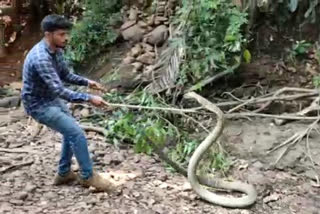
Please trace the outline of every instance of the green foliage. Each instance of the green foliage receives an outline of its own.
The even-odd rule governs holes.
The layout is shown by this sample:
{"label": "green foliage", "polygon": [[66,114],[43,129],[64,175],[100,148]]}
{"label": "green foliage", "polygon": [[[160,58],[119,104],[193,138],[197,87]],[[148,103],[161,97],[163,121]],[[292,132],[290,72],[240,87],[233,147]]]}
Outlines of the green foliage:
{"label": "green foliage", "polygon": [[191,82],[196,82],[208,76],[212,75],[213,72],[220,72],[226,70],[234,71],[235,66],[239,64],[244,45],[246,44],[246,40],[242,33],[242,28],[247,22],[247,14],[239,11],[239,9],[229,0],[199,0],[195,1],[184,1],[183,6],[178,13],[177,21],[180,22],[184,20],[187,20],[185,31],[186,59],[182,66],[182,81],[185,82],[191,80]]}
{"label": "green foliage", "polygon": [[[144,153],[150,155],[155,149],[165,147],[169,152],[171,159],[182,166],[186,168],[191,157],[191,156],[201,141],[197,137],[191,137],[191,132],[184,130],[186,129],[185,124],[180,117],[176,117],[172,118],[170,114],[165,112],[148,110],[135,110],[124,108],[113,111],[111,115],[104,116],[100,115],[91,118],[98,126],[105,127],[107,133],[107,141],[116,145],[123,143],[133,144],[134,150],[138,153]],[[136,92],[128,96],[124,96],[116,93],[110,94],[105,94],[104,98],[110,102],[115,103],[124,103],[134,105],[140,105],[152,107],[169,107],[163,103],[162,100],[145,92]],[[224,156],[221,156],[217,154],[212,154],[209,159],[210,165],[218,170],[227,170],[227,164]]]}
{"label": "green foliage", "polygon": [[296,60],[300,58],[300,59],[306,57],[307,54],[310,47],[311,49],[312,45],[312,44],[304,40],[300,41],[298,41],[293,45],[291,51],[290,49],[289,60],[294,64],[296,64]]}
{"label": "green foliage", "polygon": [[113,27],[116,23],[120,21],[120,10],[121,2],[115,1],[104,1],[95,0],[91,1],[86,1],[84,5],[86,9],[81,20],[77,22],[71,32],[71,36],[69,45],[67,51],[66,56],[69,61],[76,64],[82,63],[91,58],[95,56],[104,50],[108,45],[113,44],[116,39],[118,35]]}
{"label": "green foliage", "polygon": [[212,160],[211,164],[211,168],[213,168],[222,172],[225,173],[230,169],[231,165],[231,163],[229,162],[224,154],[219,152],[213,152],[215,153],[211,154],[211,158],[210,159]]}

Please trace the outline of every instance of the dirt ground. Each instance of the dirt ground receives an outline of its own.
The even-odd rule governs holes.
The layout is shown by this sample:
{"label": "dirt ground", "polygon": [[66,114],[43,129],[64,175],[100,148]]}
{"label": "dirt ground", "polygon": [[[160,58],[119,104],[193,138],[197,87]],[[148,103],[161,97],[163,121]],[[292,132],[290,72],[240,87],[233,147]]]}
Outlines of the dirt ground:
{"label": "dirt ground", "polygon": [[[315,214],[319,213],[320,189],[315,180],[316,173],[311,169],[309,161],[305,154],[305,144],[300,142],[276,167],[270,166],[277,158],[278,153],[265,154],[268,150],[298,131],[305,129],[305,124],[293,123],[279,127],[274,126],[270,121],[257,120],[250,122],[241,120],[227,122],[223,135],[222,142],[234,163],[231,178],[238,179],[254,184],[258,192],[258,202],[249,209],[228,209],[209,204],[199,199],[197,195],[191,190],[186,179],[180,175],[168,172],[158,158],[135,153],[129,148],[118,150],[108,143],[104,142],[103,137],[91,132],[87,133],[89,141],[89,146],[95,165],[95,169],[101,172],[110,172],[116,174],[120,171],[133,174],[135,178],[125,180],[124,184],[120,185],[115,193],[94,193],[82,187],[76,183],[71,185],[55,187],[52,183],[59,157],[61,136],[50,130],[43,130],[38,137],[32,140],[31,129],[27,125],[27,117],[6,127],[0,128],[0,148],[7,148],[17,152],[9,153],[5,151],[0,152],[0,180],[1,184],[0,199],[0,213],[111,213],[210,213],[233,214],[266,213],[271,214],[282,213]],[[310,146],[315,163],[319,163],[320,152],[319,135],[310,138]],[[9,166],[29,162],[34,161],[30,165],[2,172]],[[72,166],[77,171],[77,164]],[[117,181],[123,177],[113,179]]]}

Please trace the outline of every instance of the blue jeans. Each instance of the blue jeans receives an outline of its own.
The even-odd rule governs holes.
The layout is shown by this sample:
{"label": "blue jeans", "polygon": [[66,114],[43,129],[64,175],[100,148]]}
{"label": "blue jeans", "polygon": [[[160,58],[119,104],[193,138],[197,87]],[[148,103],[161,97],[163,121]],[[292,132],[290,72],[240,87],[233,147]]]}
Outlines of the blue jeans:
{"label": "blue jeans", "polygon": [[89,179],[92,175],[92,163],[90,158],[87,144],[87,140],[85,136],[84,132],[79,126],[77,122],[74,117],[70,113],[68,108],[64,102],[60,99],[56,99],[50,106],[44,107],[37,110],[30,114],[34,119],[40,123],[45,125],[50,128],[62,134],[63,138],[62,148],[60,161],[59,162],[58,173],[61,177],[65,175],[71,170],[71,161],[73,154],[74,154],[79,165],[82,179]]}

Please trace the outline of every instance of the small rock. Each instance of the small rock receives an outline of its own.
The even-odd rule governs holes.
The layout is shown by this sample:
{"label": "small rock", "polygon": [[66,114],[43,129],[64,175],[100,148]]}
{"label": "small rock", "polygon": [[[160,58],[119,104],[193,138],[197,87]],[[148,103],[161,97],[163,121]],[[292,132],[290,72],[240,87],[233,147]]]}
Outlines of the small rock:
{"label": "small rock", "polygon": [[146,43],[142,43],[142,46],[146,53],[147,52],[153,52],[154,50],[153,46],[150,45]]}
{"label": "small rock", "polygon": [[86,118],[90,115],[90,113],[89,109],[85,108],[83,108],[80,112],[81,117]]}
{"label": "small rock", "polygon": [[37,187],[34,185],[30,183],[27,183],[25,187],[25,191],[29,193],[33,193],[36,189]]}
{"label": "small rock", "polygon": [[136,24],[136,21],[128,21],[124,23],[120,28],[120,30],[123,30],[121,31],[125,30],[130,27]]}
{"label": "small rock", "polygon": [[162,22],[168,21],[168,18],[160,16],[158,16],[154,19],[157,21]]}
{"label": "small rock", "polygon": [[134,62],[135,60],[135,58],[131,56],[127,56],[127,57],[123,59],[123,63],[126,64],[130,64]]}
{"label": "small rock", "polygon": [[182,190],[185,191],[191,191],[192,189],[191,184],[189,182],[185,182],[183,185]]}
{"label": "small rock", "polygon": [[131,64],[135,67],[136,71],[141,71],[143,67],[143,64],[140,62],[136,62]]}
{"label": "small rock", "polygon": [[11,204],[7,202],[1,202],[0,211],[2,213],[7,213],[5,212],[12,213],[13,208]]}
{"label": "small rock", "polygon": [[49,199],[50,200],[56,198],[58,198],[56,194],[53,192],[47,192],[43,194],[43,196],[45,199]]}
{"label": "small rock", "polygon": [[143,37],[143,33],[142,29],[137,25],[135,25],[128,28],[127,29],[122,31],[121,33],[125,41],[126,40],[134,42],[140,42],[142,39]]}
{"label": "small rock", "polygon": [[263,201],[265,203],[273,202],[279,200],[280,198],[280,194],[274,193],[275,194],[271,194],[271,195],[264,198]]}
{"label": "small rock", "polygon": [[21,200],[13,199],[12,198],[9,202],[14,205],[20,206],[23,205],[23,201]]}
{"label": "small rock", "polygon": [[155,18],[153,14],[152,16],[150,16],[147,20],[147,24],[148,26],[152,26],[154,23]]}
{"label": "small rock", "polygon": [[136,21],[138,17],[138,10],[135,8],[130,8],[129,16],[129,20],[134,21]]}
{"label": "small rock", "polygon": [[168,30],[168,28],[164,25],[160,25],[147,35],[146,40],[149,44],[160,46],[166,41],[169,35]]}
{"label": "small rock", "polygon": [[162,189],[167,189],[168,188],[168,184],[166,183],[162,183],[159,187]]}
{"label": "small rock", "polygon": [[24,200],[28,197],[28,193],[26,192],[20,192],[16,194],[15,197],[16,199],[20,200]]}
{"label": "small rock", "polygon": [[138,44],[136,45],[131,49],[131,53],[133,57],[136,57],[141,54],[142,50],[142,49],[141,45]]}
{"label": "small rock", "polygon": [[142,21],[139,21],[138,24],[141,28],[147,28],[148,26],[148,24]]}
{"label": "small rock", "polygon": [[154,59],[150,53],[146,53],[142,55],[137,58],[137,61],[141,62],[145,64],[149,65],[153,64],[155,60]]}

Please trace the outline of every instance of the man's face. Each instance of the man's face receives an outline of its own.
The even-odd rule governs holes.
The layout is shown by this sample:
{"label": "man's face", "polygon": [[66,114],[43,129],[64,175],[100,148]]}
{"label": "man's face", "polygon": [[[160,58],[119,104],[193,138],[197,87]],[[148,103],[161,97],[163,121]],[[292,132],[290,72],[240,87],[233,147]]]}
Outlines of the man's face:
{"label": "man's face", "polygon": [[57,30],[55,31],[50,33],[51,40],[52,44],[59,48],[65,48],[65,47],[67,44],[69,35],[67,30]]}

